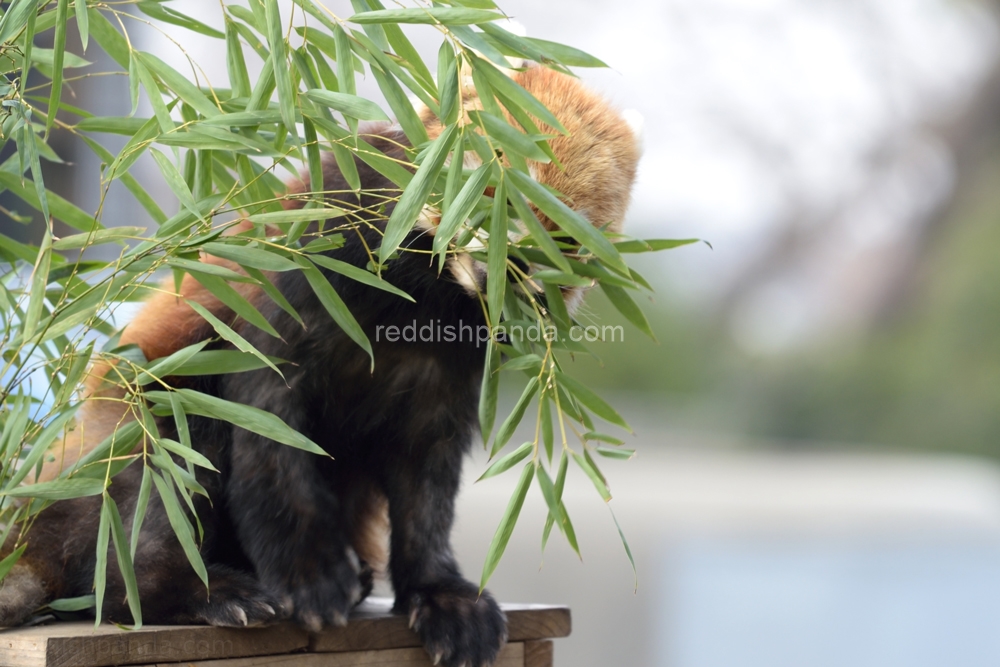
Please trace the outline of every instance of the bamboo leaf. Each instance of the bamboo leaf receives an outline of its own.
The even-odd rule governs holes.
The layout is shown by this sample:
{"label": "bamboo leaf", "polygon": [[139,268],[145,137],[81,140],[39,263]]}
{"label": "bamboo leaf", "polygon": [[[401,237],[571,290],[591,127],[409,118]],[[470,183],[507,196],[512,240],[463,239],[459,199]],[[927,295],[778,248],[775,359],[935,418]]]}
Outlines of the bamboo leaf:
{"label": "bamboo leaf", "polygon": [[633,324],[643,332],[655,341],[655,336],[644,314],[640,308],[626,291],[620,287],[601,282],[601,288],[613,306]]}
{"label": "bamboo leaf", "polygon": [[626,421],[608,404],[590,389],[578,381],[562,373],[557,371],[556,376],[558,384],[569,392],[581,403],[599,417],[610,423],[617,425],[627,430],[631,430]]}
{"label": "bamboo leaf", "polygon": [[468,8],[431,7],[433,8],[415,8],[380,10],[357,13],[346,20],[359,24],[399,23],[410,24],[433,24],[440,23],[446,25],[467,25],[487,22],[504,18],[502,14],[490,11]]}
{"label": "bamboo leaf", "polygon": [[[508,288],[507,271],[508,233],[507,206],[504,183],[502,180],[496,187],[490,219],[488,252],[487,285],[487,294],[488,310],[491,326],[497,327],[500,323],[505,294]],[[513,312],[508,316],[514,316]]]}
{"label": "bamboo leaf", "polygon": [[534,451],[534,445],[530,442],[524,442],[520,447],[494,462],[476,481],[478,482],[502,473],[509,469],[524,459]]}
{"label": "bamboo leaf", "polygon": [[95,627],[99,626],[102,617],[103,603],[106,587],[107,565],[110,531],[110,511],[103,505],[100,513],[98,534],[96,542],[96,557],[94,582],[95,590]]}
{"label": "bamboo leaf", "polygon": [[374,356],[370,341],[364,331],[325,276],[306,258],[297,258],[306,278],[320,302],[343,331],[363,349],[367,352],[372,361],[372,367],[374,367]]}
{"label": "bamboo leaf", "polygon": [[606,237],[585,219],[557,198],[535,180],[515,169],[507,169],[506,174],[521,193],[525,194],[542,212],[608,265],[627,272],[627,268],[616,250]]}
{"label": "bamboo leaf", "polygon": [[275,251],[259,249],[235,243],[209,242],[201,246],[202,250],[211,255],[232,261],[241,265],[268,271],[279,271],[298,270],[298,265]]}
{"label": "bamboo leaf", "polygon": [[88,15],[86,0],[75,0],[75,13],[77,21],[77,25],[83,50],[86,51],[89,41],[89,13]]}
{"label": "bamboo leaf", "polygon": [[142,625],[142,617],[137,582],[132,560],[121,517],[116,504],[109,494],[105,494],[103,499],[104,505],[102,513],[106,507],[109,514],[109,522],[118,565],[120,571],[126,587],[126,596],[133,619],[134,629],[139,629]]}
{"label": "bamboo leaf", "polygon": [[145,516],[151,491],[152,479],[151,480],[152,471],[148,466],[144,466],[142,479],[137,497],[136,505],[133,511],[133,520],[129,551],[130,555],[134,560],[140,534],[142,526]]}
{"label": "bamboo leaf", "polygon": [[[64,69],[63,64],[65,51],[66,31],[68,15],[69,0],[57,0],[55,31],[53,43],[52,83],[45,129],[46,137],[51,130],[61,98]],[[39,181],[39,176],[35,174],[35,180]]]}
{"label": "bamboo leaf", "polygon": [[343,261],[319,254],[315,254],[310,257],[311,261],[325,268],[367,285],[390,293],[412,302],[416,302],[410,295],[368,271]]}
{"label": "bamboo leaf", "polygon": [[487,344],[486,356],[483,374],[478,412],[484,448],[489,441],[496,417],[499,385],[500,351],[492,337]]}
{"label": "bamboo leaf", "polygon": [[311,100],[340,112],[345,115],[364,120],[390,120],[384,111],[375,103],[364,98],[349,94],[335,92],[319,89],[312,89],[305,92],[305,96]]}
{"label": "bamboo leaf", "polygon": [[490,455],[491,459],[509,440],[518,424],[521,422],[525,411],[537,391],[539,386],[539,382],[537,377],[532,377],[527,384],[513,409],[498,430]]}
{"label": "bamboo leaf", "polygon": [[221,301],[249,323],[276,338],[280,337],[278,333],[266,318],[259,312],[257,308],[224,280],[216,276],[200,272],[193,277]]}
{"label": "bamboo leaf", "polygon": [[572,452],[572,456],[579,466],[591,480],[597,490],[605,502],[609,502],[612,496],[600,472],[586,459],[575,452]]}
{"label": "bamboo leaf", "polygon": [[150,472],[153,482],[162,501],[169,522],[192,568],[208,589],[208,574],[198,548],[195,542],[192,528],[177,500],[173,485],[156,472]]}
{"label": "bamboo leaf", "polygon": [[414,177],[393,210],[387,224],[382,244],[379,250],[379,260],[384,263],[399,246],[412,229],[422,208],[425,204],[455,138],[457,126],[450,126],[432,143]]}
{"label": "bamboo leaf", "polygon": [[[433,248],[435,253],[443,253],[461,224],[467,220],[473,209],[482,197],[489,180],[493,165],[487,163],[480,166],[469,178],[455,197],[454,201],[447,206],[435,233]],[[461,173],[461,156],[456,155],[450,168],[449,177],[453,173]],[[506,200],[502,205],[506,209]]]}
{"label": "bamboo leaf", "polygon": [[529,463],[524,467],[520,478],[490,545],[487,554],[483,569],[480,586],[480,592],[484,590],[506,548],[534,476],[534,466]]}
{"label": "bamboo leaf", "polygon": [[0,581],[2,581],[15,565],[27,547],[26,542],[13,551],[0,561]]}
{"label": "bamboo leaf", "polygon": [[48,500],[62,500],[96,495],[100,495],[104,490],[104,479],[71,478],[22,486],[0,492],[0,496],[37,498]]}
{"label": "bamboo leaf", "polygon": [[230,342],[240,351],[251,355],[283,377],[281,372],[274,363],[236,332],[200,304],[191,300],[186,300],[187,304],[204,318],[222,338]]}
{"label": "bamboo leaf", "polygon": [[268,44],[271,50],[271,57],[279,101],[279,106],[285,127],[296,137],[295,130],[295,110],[296,102],[293,92],[285,48],[286,44],[283,36],[280,15],[277,0],[264,0]]}
{"label": "bamboo leaf", "polygon": [[[314,442],[290,427],[278,417],[271,413],[254,407],[230,401],[192,390],[182,388],[174,391],[179,397],[187,414],[193,414],[222,420],[280,443],[295,447],[316,454],[326,456],[325,452]],[[153,402],[170,405],[169,392],[161,391],[145,392],[146,397]]]}

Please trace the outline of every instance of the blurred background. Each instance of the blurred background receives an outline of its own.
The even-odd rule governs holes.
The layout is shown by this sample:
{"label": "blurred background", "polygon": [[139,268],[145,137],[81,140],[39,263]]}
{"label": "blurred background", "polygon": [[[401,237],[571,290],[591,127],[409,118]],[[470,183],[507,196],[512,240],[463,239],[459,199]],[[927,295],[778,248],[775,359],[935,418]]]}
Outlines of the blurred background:
{"label": "blurred background", "polygon": [[[645,118],[645,150],[627,230],[645,238],[700,238],[709,242],[633,260],[657,291],[644,305],[659,340],[655,342],[625,323],[625,342],[594,345],[603,363],[579,358],[570,369],[617,406],[634,427],[635,460],[605,463],[614,510],[636,556],[637,587],[609,511],[583,476],[571,474],[566,494],[584,556],[582,564],[556,534],[543,558],[539,547],[545,504],[533,491],[490,589],[504,601],[569,603],[574,613],[574,635],[556,643],[556,664],[666,666],[1000,665],[1000,260],[1000,4],[992,0],[552,0],[508,0],[500,6],[534,36],[580,46],[609,63],[612,69],[579,73],[620,107],[637,109]],[[469,466],[455,538],[467,574],[476,577],[515,480],[502,477],[473,485],[486,464],[479,454]],[[67,137],[52,144],[69,165],[47,165],[47,182],[88,210],[97,210],[100,194],[97,159]],[[75,83],[76,104],[106,115],[128,113],[128,85],[123,77],[93,77]],[[211,80],[226,81],[221,44],[167,25]],[[106,224],[141,224],[144,214],[125,193],[112,190],[102,215]],[[183,55],[155,29],[136,24],[132,38],[180,69]],[[131,171],[174,213],[176,205],[155,171],[141,161]],[[218,26],[220,7],[200,0],[173,0],[171,6]],[[615,324],[623,321],[598,294],[590,296],[583,319]],[[0,232],[27,242],[40,233],[0,212]],[[430,61],[438,46],[432,31],[409,32]],[[1,193],[4,210],[27,215],[27,206]],[[352,13],[346,1],[326,1],[342,17]],[[379,98],[371,80],[361,93]],[[101,61],[94,45],[85,56]]]}

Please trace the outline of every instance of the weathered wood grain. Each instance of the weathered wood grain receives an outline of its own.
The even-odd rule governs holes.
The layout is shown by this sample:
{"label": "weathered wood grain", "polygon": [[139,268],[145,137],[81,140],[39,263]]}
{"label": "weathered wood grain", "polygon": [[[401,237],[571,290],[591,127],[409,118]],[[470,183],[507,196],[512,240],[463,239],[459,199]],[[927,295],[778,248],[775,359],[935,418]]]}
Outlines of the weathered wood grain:
{"label": "weathered wood grain", "polygon": [[[124,630],[112,625],[94,626],[89,622],[60,623],[30,628],[0,629],[0,667],[107,667],[119,665],[184,664],[207,665],[224,660],[235,666],[290,665],[338,666],[342,664],[383,665],[373,653],[386,654],[386,665],[422,665],[426,662],[406,662],[411,654],[425,657],[419,638],[408,626],[406,617],[391,613],[391,600],[375,598],[367,601],[354,611],[346,627],[329,629],[312,635],[290,624],[259,628],[234,629],[205,626],[146,626],[136,631]],[[521,642],[568,636],[571,629],[570,613],[567,608],[539,605],[502,605],[508,619],[509,646],[518,648],[505,649],[504,656],[525,656]],[[337,662],[336,653],[372,654],[368,662]],[[504,657],[503,667],[522,667],[523,658]],[[391,653],[403,649],[415,649],[409,653]]]}
{"label": "weathered wood grain", "polygon": [[155,661],[173,662],[286,653],[305,650],[309,642],[308,633],[294,626],[284,625],[261,628],[236,629],[205,626],[148,626],[136,631],[122,630],[111,624],[95,628],[92,623],[81,622],[48,625],[25,629],[0,629],[0,667],[104,667],[112,665],[148,664]]}
{"label": "weathered wood grain", "polygon": [[[385,649],[384,650],[341,653],[298,654],[222,660],[201,661],[185,663],[183,667],[432,667],[432,663],[426,652],[421,648]],[[524,667],[524,645],[519,643],[505,645],[493,667]],[[146,667],[182,667],[172,663],[157,663]]]}
{"label": "weathered wood grain", "polygon": [[554,648],[552,640],[539,640],[535,641],[529,641],[524,643],[524,667],[553,667],[554,657]]}

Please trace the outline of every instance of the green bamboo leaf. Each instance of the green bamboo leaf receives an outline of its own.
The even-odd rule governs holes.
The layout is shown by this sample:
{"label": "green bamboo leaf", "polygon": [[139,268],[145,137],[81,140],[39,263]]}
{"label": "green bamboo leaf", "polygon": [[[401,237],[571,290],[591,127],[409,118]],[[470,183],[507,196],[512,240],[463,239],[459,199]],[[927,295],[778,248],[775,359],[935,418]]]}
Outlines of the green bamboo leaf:
{"label": "green bamboo leaf", "polygon": [[97,8],[92,7],[87,10],[89,21],[89,30],[102,49],[106,53],[120,66],[125,69],[129,69],[130,53],[130,48],[127,41],[122,35],[100,12]]}
{"label": "green bamboo leaf", "polygon": [[564,65],[579,67],[589,67],[602,68],[609,67],[606,63],[583,51],[566,45],[541,39],[525,37],[523,39],[548,55],[551,59]]}
{"label": "green bamboo leaf", "polygon": [[71,474],[78,475],[84,475],[88,472],[83,469],[100,461],[99,479],[103,480],[106,473],[106,464],[108,459],[125,455],[131,452],[144,436],[142,425],[135,421],[128,421],[127,423],[118,425],[116,429],[96,447],[82,457],[72,469],[65,470],[60,474],[60,478],[65,478]]}
{"label": "green bamboo leaf", "polygon": [[226,267],[215,264],[171,256],[165,256],[164,264],[174,269],[194,274],[197,276],[207,275],[221,278],[227,281],[234,282],[243,282],[250,283],[255,282],[251,278]]}
{"label": "green bamboo leaf", "polygon": [[427,142],[428,138],[426,128],[414,109],[413,105],[394,77],[388,75],[380,66],[372,65],[370,69],[381,91],[412,146],[420,146]]}
{"label": "green bamboo leaf", "polygon": [[225,21],[226,30],[225,35],[227,46],[227,69],[233,98],[248,97],[251,93],[251,87],[248,72],[239,37],[238,31],[233,21],[226,16]]}
{"label": "green bamboo leaf", "polygon": [[486,358],[484,367],[478,412],[484,448],[489,441],[496,416],[499,386],[500,351],[492,338],[487,342]]}
{"label": "green bamboo leaf", "polygon": [[228,341],[241,351],[251,355],[283,377],[281,372],[274,363],[236,332],[196,301],[186,300],[189,306],[201,315],[223,339]]}
{"label": "green bamboo leaf", "polygon": [[140,386],[144,386],[152,382],[172,375],[175,369],[179,368],[204,348],[210,341],[206,340],[185,347],[167,356],[151,362],[148,367],[137,375],[135,382]]}
{"label": "green bamboo leaf", "polygon": [[104,479],[71,478],[21,486],[0,492],[0,496],[37,498],[47,500],[60,500],[99,495],[104,491]]}
{"label": "green bamboo leaf", "polygon": [[374,368],[374,358],[371,344],[366,334],[328,280],[309,260],[303,257],[297,257],[296,260],[302,268],[303,273],[320,302],[335,321],[348,336],[367,352]]}
{"label": "green bamboo leaf", "polygon": [[518,424],[521,422],[525,411],[537,391],[539,387],[539,382],[537,377],[532,377],[527,384],[521,395],[510,414],[501,425],[498,431],[490,454],[490,458],[496,455],[509,440]]}
{"label": "green bamboo leaf", "polygon": [[609,502],[612,497],[610,492],[600,472],[586,459],[575,452],[572,452],[572,456],[579,466],[591,480],[597,490],[605,502]]}
{"label": "green bamboo leaf", "polygon": [[393,210],[388,221],[379,254],[380,261],[384,263],[399,246],[412,229],[437,179],[439,173],[454,141],[458,126],[449,126],[429,147],[422,163]]}
{"label": "green bamboo leaf", "polygon": [[541,403],[540,415],[542,440],[548,460],[551,464],[553,454],[554,444],[554,437],[551,410],[551,403],[547,393],[543,393],[540,399]]}
{"label": "green bamboo leaf", "polygon": [[0,561],[0,581],[2,581],[11,570],[24,552],[28,544],[23,544]]}
{"label": "green bamboo leaf", "polygon": [[584,434],[583,438],[588,441],[597,441],[619,446],[624,444],[624,441],[611,435],[591,431]]}
{"label": "green bamboo leaf", "polygon": [[72,612],[83,611],[94,608],[96,604],[96,596],[92,594],[71,598],[65,598],[54,600],[46,605],[49,609],[62,612]]}
{"label": "green bamboo leaf", "polygon": [[506,548],[534,476],[534,466],[530,463],[523,468],[521,476],[491,543],[485,560],[481,579],[480,592],[484,590]]}
{"label": "green bamboo leaf", "polygon": [[507,272],[508,233],[507,200],[505,193],[505,184],[502,180],[496,188],[490,217],[487,271],[487,294],[488,310],[491,326],[499,325],[506,291],[508,287]]}
{"label": "green bamboo leaf", "polygon": [[250,111],[221,114],[218,116],[200,122],[198,125],[227,127],[254,127],[259,125],[279,123],[282,119],[280,111],[271,109]]}
{"label": "green bamboo leaf", "polygon": [[628,270],[621,257],[607,238],[584,218],[557,198],[539,183],[527,175],[515,169],[509,169],[505,172],[520,192],[524,194],[548,217],[607,264],[624,272]]}
{"label": "green bamboo leaf", "polygon": [[172,9],[158,1],[148,0],[141,0],[135,4],[147,15],[158,20],[174,25],[214,38],[223,39],[225,34],[186,15]]}
{"label": "green bamboo leaf", "polygon": [[640,308],[626,291],[620,287],[601,282],[600,287],[614,307],[632,323],[643,332],[655,341],[655,336],[644,314]]}
{"label": "green bamboo leaf", "polygon": [[557,496],[554,484],[540,461],[535,461],[536,475],[540,488],[549,510],[549,517],[564,535],[576,554],[580,557],[580,552],[575,533],[561,498]]}
{"label": "green bamboo leaf", "polygon": [[[354,58],[348,36],[338,23],[333,31],[333,35],[336,52],[337,76],[340,87],[339,92],[355,95],[356,89]],[[351,128],[356,133],[356,125]]]}
{"label": "green bamboo leaf", "polygon": [[190,106],[205,116],[209,118],[219,115],[220,111],[204,94],[201,90],[185,77],[154,55],[143,52],[135,52],[142,64],[158,76],[161,82],[170,90]]}
{"label": "green bamboo leaf", "polygon": [[346,20],[359,24],[399,23],[410,24],[426,24],[465,25],[476,24],[505,18],[502,14],[490,11],[468,8],[431,7],[425,8],[394,9],[370,11],[356,14]]}
{"label": "green bamboo leaf", "polygon": [[390,293],[412,302],[416,302],[410,295],[368,271],[343,261],[319,254],[310,255],[311,261],[325,268],[367,285]]}
{"label": "green bamboo leaf", "polygon": [[95,627],[99,626],[102,617],[103,603],[106,587],[107,565],[110,531],[110,511],[102,504],[99,520],[99,528],[96,543],[96,557],[94,581],[95,593]]}
{"label": "green bamboo leaf", "polygon": [[47,232],[43,238],[41,246],[31,275],[31,289],[26,314],[21,327],[21,340],[27,340],[34,336],[38,327],[46,296],[45,288],[49,281],[49,273],[52,260],[51,235]]}
{"label": "green bamboo leaf", "polygon": [[531,370],[536,374],[540,369],[542,358],[533,353],[529,353],[512,358],[501,366],[501,371]]}
{"label": "green bamboo leaf", "polygon": [[13,0],[0,20],[0,44],[6,44],[27,24],[29,15],[35,13],[38,2],[38,0]]}
{"label": "green bamboo leaf", "polygon": [[359,96],[318,89],[312,89],[305,92],[305,96],[313,101],[355,118],[365,120],[390,120],[384,112],[377,104]]}
{"label": "green bamboo leaf", "polygon": [[281,271],[295,270],[299,267],[293,262],[275,251],[265,250],[231,242],[208,242],[201,246],[202,250],[209,254],[238,263],[242,266],[247,266],[267,271]]}
{"label": "green bamboo leaf", "polygon": [[598,446],[596,450],[598,454],[607,458],[622,460],[628,460],[635,456],[635,450],[622,448],[620,449],[611,449]]}
{"label": "green bamboo leaf", "polygon": [[151,471],[151,477],[164,506],[168,520],[192,568],[208,589],[208,574],[194,539],[193,529],[178,502],[172,484],[157,473]]}
{"label": "green bamboo leaf", "polygon": [[164,179],[170,188],[178,198],[182,206],[195,215],[200,217],[200,212],[194,197],[184,177],[173,163],[162,153],[155,149],[150,149],[149,152],[156,162]]}
{"label": "green bamboo leaf", "polygon": [[630,239],[632,240],[621,241],[614,244],[620,253],[636,253],[657,251],[675,248],[697,243],[700,239]]}
{"label": "green bamboo leaf", "polygon": [[476,481],[478,482],[491,477],[501,474],[529,456],[534,450],[534,444],[531,442],[525,442],[520,447],[494,462]]}
{"label": "green bamboo leaf", "polygon": [[[479,69],[489,81],[491,86],[499,93],[542,121],[563,134],[567,134],[567,131],[553,113],[533,95],[508,76],[489,63],[476,57],[473,61],[473,66]],[[491,26],[499,30],[498,26]]]}
{"label": "green bamboo leaf", "polygon": [[[64,70],[63,63],[64,57],[69,4],[68,0],[57,0],[55,31],[53,42],[52,80],[48,111],[45,129],[46,136],[48,135],[55,120],[57,110],[59,106],[62,91]],[[34,179],[38,180],[37,174]]]}
{"label": "green bamboo leaf", "polygon": [[116,243],[120,245],[127,245],[126,241],[141,239],[146,231],[146,227],[126,226],[97,230],[91,233],[83,233],[64,237],[52,242],[52,249],[60,251],[88,247],[110,243]]}
{"label": "green bamboo leaf", "polygon": [[256,225],[273,225],[306,221],[324,221],[345,215],[345,211],[335,207],[327,207],[320,209],[295,209],[255,214],[247,217],[246,220]]}
{"label": "green bamboo leaf", "polygon": [[237,314],[249,323],[276,338],[280,337],[278,333],[266,318],[258,311],[256,307],[231,286],[222,278],[204,273],[194,274],[195,279]]}
{"label": "green bamboo leaf", "polygon": [[442,124],[449,125],[456,122],[461,104],[459,89],[459,69],[453,46],[445,40],[440,48],[438,56],[438,98],[440,102],[440,117]]}
{"label": "green bamboo leaf", "polygon": [[536,281],[561,285],[573,286],[586,288],[592,286],[593,281],[584,277],[573,274],[555,270],[541,270],[531,275],[531,279]]}
{"label": "green bamboo leaf", "polygon": [[638,584],[637,575],[634,558],[628,542],[613,510],[609,505],[608,507],[617,529],[623,546],[632,568],[634,579],[634,591],[637,591]]}
{"label": "green bamboo leaf", "polygon": [[19,147],[26,155],[29,161],[36,198],[39,203],[39,209],[47,223],[50,218],[50,211],[48,193],[45,188],[39,156],[37,140],[31,125],[27,123],[20,130],[22,138]]}
{"label": "green bamboo leaf", "polygon": [[75,13],[77,21],[77,25],[83,50],[86,51],[89,41],[89,13],[88,15],[86,0],[75,0]]}
{"label": "green bamboo leaf", "polygon": [[170,452],[196,465],[213,471],[218,472],[210,460],[195,450],[171,439],[165,438],[161,438],[157,443]]}
{"label": "green bamboo leaf", "polygon": [[[203,350],[194,355],[180,366],[171,371],[172,376],[195,376],[223,374],[244,372],[269,367],[267,363],[253,354],[237,350]],[[274,364],[288,363],[281,358],[268,356],[267,360]]]}
{"label": "green bamboo leaf", "polygon": [[571,271],[570,264],[560,250],[556,242],[545,229],[531,210],[520,191],[517,190],[508,182],[507,193],[508,200],[512,203],[521,223],[525,226],[529,234],[548,259],[550,263],[565,272]]}
{"label": "green bamboo leaf", "polygon": [[590,389],[578,381],[558,371],[556,376],[559,386],[567,390],[581,403],[599,417],[610,423],[617,425],[627,430],[631,431],[626,421],[608,404]]}
{"label": "green bamboo leaf", "polygon": [[268,44],[271,50],[271,56],[279,101],[279,105],[284,124],[293,137],[297,137],[295,130],[295,114],[296,100],[292,87],[285,49],[286,45],[283,34],[279,10],[277,0],[264,0]]}
{"label": "green bamboo leaf", "polygon": [[134,559],[142,526],[146,513],[150,496],[152,482],[151,475],[152,471],[148,466],[144,466],[143,474],[137,499],[133,514],[133,519],[132,530],[129,549],[130,556]]}
{"label": "green bamboo leaf", "polygon": [[304,328],[304,323],[301,317],[292,305],[288,301],[282,293],[276,288],[268,277],[258,269],[250,267],[244,267],[248,274],[253,278],[257,280],[259,285],[265,294]]}
{"label": "green bamboo leaf", "polygon": [[[434,253],[442,253],[446,251],[449,244],[461,224],[467,220],[472,211],[483,195],[491,175],[492,165],[488,163],[480,166],[469,178],[455,197],[454,201],[448,204],[435,233],[433,247]],[[449,177],[454,173],[461,174],[461,155],[456,155],[449,170]],[[506,210],[506,200],[502,204]]]}
{"label": "green bamboo leaf", "polygon": [[[326,456],[325,452],[314,442],[290,427],[278,417],[271,413],[254,407],[229,401],[189,389],[177,389],[174,393],[178,394],[187,413],[223,420],[278,442],[319,455]],[[154,402],[168,405],[170,401],[169,392],[161,391],[145,392],[145,397]]]}
{"label": "green bamboo leaf", "polygon": [[121,517],[116,504],[109,494],[104,494],[102,512],[106,507],[109,514],[109,522],[118,565],[126,587],[126,596],[133,619],[133,629],[139,629],[142,625],[141,605],[139,599],[138,586],[132,560]]}

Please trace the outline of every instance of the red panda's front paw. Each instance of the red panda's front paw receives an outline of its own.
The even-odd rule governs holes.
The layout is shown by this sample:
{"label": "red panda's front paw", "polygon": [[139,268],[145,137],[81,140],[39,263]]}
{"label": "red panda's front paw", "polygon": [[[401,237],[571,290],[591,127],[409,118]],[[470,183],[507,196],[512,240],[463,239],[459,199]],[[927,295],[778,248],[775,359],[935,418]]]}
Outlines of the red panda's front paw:
{"label": "red panda's front paw", "polygon": [[507,638],[506,618],[488,591],[479,596],[477,587],[466,581],[458,581],[425,588],[410,595],[408,605],[410,625],[419,635],[434,664],[446,667],[487,667],[494,663]]}
{"label": "red panda's front paw", "polygon": [[[280,619],[281,608],[277,600],[264,590],[265,589],[250,576],[228,572],[210,579],[210,591],[203,602],[196,607],[195,619],[210,625],[229,627],[240,627],[266,625],[275,622]],[[210,571],[210,576],[216,573]]]}
{"label": "red panda's front paw", "polygon": [[352,548],[348,546],[339,557],[328,554],[318,555],[308,564],[300,557],[297,570],[289,574],[284,584],[280,587],[282,604],[295,622],[310,631],[318,631],[328,625],[341,626],[346,625],[349,611],[370,592],[372,584],[371,570],[366,564],[360,561]]}

